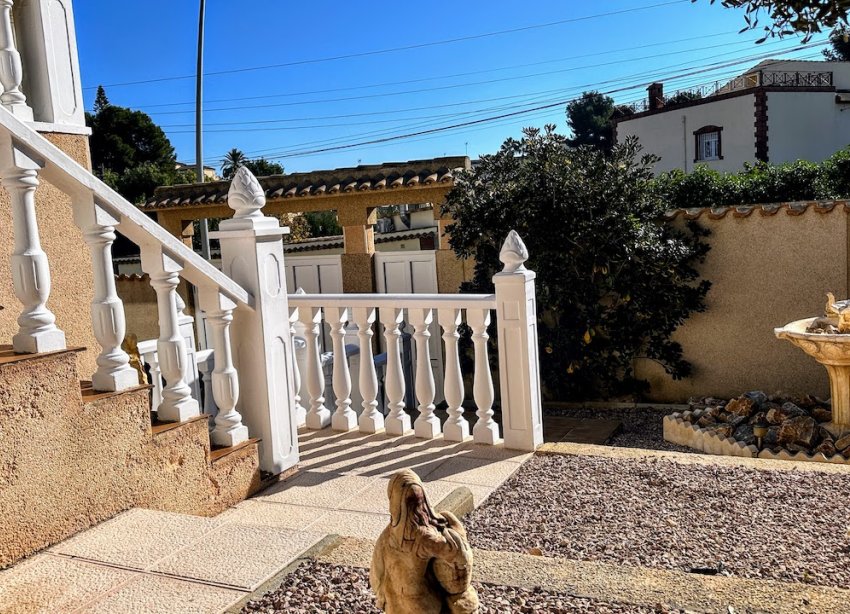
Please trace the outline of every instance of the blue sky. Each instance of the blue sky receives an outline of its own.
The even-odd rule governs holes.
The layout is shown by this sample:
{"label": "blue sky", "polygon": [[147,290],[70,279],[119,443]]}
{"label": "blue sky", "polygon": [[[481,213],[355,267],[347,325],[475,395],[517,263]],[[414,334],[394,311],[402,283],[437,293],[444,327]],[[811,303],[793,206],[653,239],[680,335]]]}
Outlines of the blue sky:
{"label": "blue sky", "polygon": [[[619,103],[643,99],[647,83],[663,77],[667,93],[737,74],[767,54],[778,56],[800,44],[798,37],[755,45],[758,33],[737,34],[744,24],[742,13],[702,0],[608,0],[593,2],[542,0],[415,3],[245,0],[206,0],[204,160],[217,168],[223,155],[234,146],[254,157],[262,155],[279,161],[291,172],[450,155],[478,155],[495,151],[507,137],[520,135],[523,126],[553,123],[567,131],[563,102],[589,89],[610,92]],[[146,111],[166,131],[182,161],[194,162],[194,98],[198,1],[77,0],[74,9],[86,108],[91,108],[97,84],[105,85],[110,102]],[[370,144],[366,142],[518,112],[546,104],[555,106],[534,112],[415,137]],[[809,48],[785,56],[819,59],[819,48]],[[383,53],[370,53],[414,46],[408,49]],[[526,28],[502,34],[489,33]]]}

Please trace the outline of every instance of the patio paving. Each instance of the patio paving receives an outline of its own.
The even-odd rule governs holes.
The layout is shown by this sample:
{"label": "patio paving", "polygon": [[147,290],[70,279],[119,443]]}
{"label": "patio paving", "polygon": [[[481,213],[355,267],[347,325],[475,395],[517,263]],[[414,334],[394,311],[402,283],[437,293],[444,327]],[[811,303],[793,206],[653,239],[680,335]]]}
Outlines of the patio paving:
{"label": "patio paving", "polygon": [[334,432],[329,430],[300,432],[301,457],[300,472],[213,518],[140,509],[131,509],[0,573],[0,613],[59,612],[155,612],[182,613],[221,612],[251,593],[328,534],[374,540],[388,523],[386,490],[390,475],[403,468],[413,468],[423,480],[432,503],[437,503],[461,485],[471,489],[476,507],[532,455],[492,446],[405,437]]}

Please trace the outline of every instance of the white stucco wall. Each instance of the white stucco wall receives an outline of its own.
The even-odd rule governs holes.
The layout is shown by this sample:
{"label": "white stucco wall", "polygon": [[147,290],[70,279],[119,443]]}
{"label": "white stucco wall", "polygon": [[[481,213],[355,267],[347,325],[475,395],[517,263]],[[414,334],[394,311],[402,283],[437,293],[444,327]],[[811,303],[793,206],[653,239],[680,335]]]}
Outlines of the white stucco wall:
{"label": "white stucco wall", "polygon": [[722,160],[700,162],[719,171],[739,171],[744,163],[755,159],[755,103],[753,93],[722,100],[649,115],[631,120],[620,122],[617,129],[617,142],[623,142],[629,135],[637,136],[645,151],[662,157],[653,170],[657,173],[679,168],[689,172],[694,168],[695,149],[693,132],[706,125],[722,126]]}
{"label": "white stucco wall", "polygon": [[801,159],[818,162],[828,157],[840,149],[850,144],[850,104],[836,104],[834,92],[767,92],[768,126],[768,160],[772,163],[781,163]]}

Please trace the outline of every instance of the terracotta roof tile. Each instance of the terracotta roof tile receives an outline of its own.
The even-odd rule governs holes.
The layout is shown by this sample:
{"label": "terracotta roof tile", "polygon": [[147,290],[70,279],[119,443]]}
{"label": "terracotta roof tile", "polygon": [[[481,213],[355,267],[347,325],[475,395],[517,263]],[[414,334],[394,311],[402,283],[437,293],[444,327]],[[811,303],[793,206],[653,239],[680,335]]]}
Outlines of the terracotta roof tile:
{"label": "terracotta roof tile", "polygon": [[823,214],[842,209],[850,214],[850,201],[842,199],[814,201],[799,201],[783,203],[775,203],[731,206],[692,208],[683,208],[667,211],[664,216],[668,221],[681,217],[688,220],[696,220],[704,215],[708,218],[716,220],[724,218],[731,211],[734,218],[745,218],[751,216],[754,211],[758,211],[761,216],[772,216],[783,210],[789,216],[801,216],[811,209]]}

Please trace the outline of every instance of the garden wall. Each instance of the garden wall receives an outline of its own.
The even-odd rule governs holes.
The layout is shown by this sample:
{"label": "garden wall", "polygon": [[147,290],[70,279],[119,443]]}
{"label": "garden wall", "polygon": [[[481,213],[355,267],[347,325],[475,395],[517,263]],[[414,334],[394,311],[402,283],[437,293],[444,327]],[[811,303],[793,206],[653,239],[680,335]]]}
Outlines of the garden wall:
{"label": "garden wall", "polygon": [[825,370],[790,344],[775,338],[773,329],[800,318],[822,314],[829,290],[841,299],[850,295],[850,252],[848,248],[848,228],[850,224],[850,201],[838,200],[767,205],[679,210],[670,215],[670,223],[681,225],[692,218],[712,233],[707,240],[712,247],[701,270],[702,276],[713,284],[708,296],[706,312],[694,315],[674,334],[694,368],[692,377],[675,382],[653,363],[641,360],[636,367],[638,376],[651,382],[650,401],[681,402],[692,396],[709,395],[728,398],[755,388],[767,392],[812,393],[828,397],[828,381]]}

